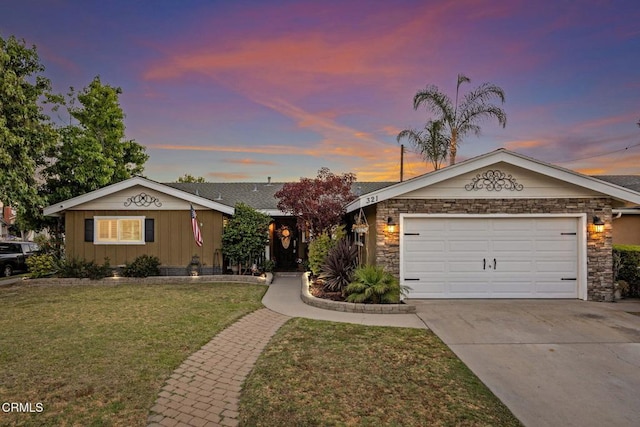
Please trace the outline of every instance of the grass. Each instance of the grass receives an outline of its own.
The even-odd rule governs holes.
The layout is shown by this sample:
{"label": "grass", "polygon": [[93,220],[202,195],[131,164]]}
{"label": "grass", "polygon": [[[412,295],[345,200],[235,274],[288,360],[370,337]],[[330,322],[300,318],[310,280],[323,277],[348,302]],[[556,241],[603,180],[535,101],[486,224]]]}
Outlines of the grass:
{"label": "grass", "polygon": [[243,426],[475,426],[479,425],[520,426],[519,422],[511,413],[457,357],[432,333],[424,330],[374,327],[299,319],[293,319],[282,327],[268,346],[245,384],[241,400],[240,417]]}
{"label": "grass", "polygon": [[215,334],[244,315],[258,308],[266,287],[259,285],[235,284],[125,285],[116,286],[14,287],[0,287],[0,402],[42,402],[44,409],[43,413],[21,414],[0,412],[0,425],[53,426],[65,425],[100,426],[145,426],[148,412],[167,377],[185,358],[211,339]]}

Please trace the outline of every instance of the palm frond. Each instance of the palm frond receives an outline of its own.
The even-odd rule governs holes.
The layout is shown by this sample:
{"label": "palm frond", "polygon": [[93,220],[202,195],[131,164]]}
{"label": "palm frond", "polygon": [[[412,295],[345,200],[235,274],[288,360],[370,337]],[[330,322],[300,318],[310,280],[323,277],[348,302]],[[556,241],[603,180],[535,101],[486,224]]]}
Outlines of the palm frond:
{"label": "palm frond", "polygon": [[414,110],[417,110],[420,106],[424,104],[428,110],[432,111],[438,118],[445,122],[451,121],[454,117],[454,112],[451,99],[445,94],[439,91],[438,87],[434,85],[429,85],[425,90],[417,92],[413,100]]}

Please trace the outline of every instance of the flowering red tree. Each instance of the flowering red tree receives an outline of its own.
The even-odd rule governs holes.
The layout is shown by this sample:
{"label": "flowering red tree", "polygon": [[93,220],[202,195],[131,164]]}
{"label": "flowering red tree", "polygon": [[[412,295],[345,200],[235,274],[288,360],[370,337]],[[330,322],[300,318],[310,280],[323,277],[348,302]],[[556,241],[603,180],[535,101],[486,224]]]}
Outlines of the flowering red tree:
{"label": "flowering red tree", "polygon": [[357,197],[351,192],[351,187],[356,179],[355,174],[351,173],[336,175],[324,166],[319,170],[316,179],[301,178],[299,182],[284,184],[283,188],[274,195],[280,200],[277,205],[280,210],[297,217],[298,227],[301,231],[310,231],[313,236],[318,236],[338,224],[345,213],[345,206]]}

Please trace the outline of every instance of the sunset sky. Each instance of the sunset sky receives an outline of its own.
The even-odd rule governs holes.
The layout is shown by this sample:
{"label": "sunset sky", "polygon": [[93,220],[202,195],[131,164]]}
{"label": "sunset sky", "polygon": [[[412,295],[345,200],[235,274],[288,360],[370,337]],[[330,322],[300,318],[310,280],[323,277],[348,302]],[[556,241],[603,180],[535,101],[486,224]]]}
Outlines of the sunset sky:
{"label": "sunset sky", "polygon": [[[174,181],[185,172],[214,181],[286,181],[314,175],[324,165],[336,173],[355,172],[359,181],[398,180],[400,149],[395,136],[404,128],[421,128],[431,116],[425,109],[413,111],[412,100],[415,93],[432,83],[453,97],[458,72],[472,78],[467,90],[487,81],[502,87],[506,94],[507,127],[503,129],[493,120],[482,123],[482,136],[468,135],[459,146],[458,161],[503,147],[557,165],[590,174],[640,174],[640,38],[640,5],[637,0],[493,0],[296,1],[128,0],[3,0],[0,4],[0,37],[14,35],[35,46],[57,93],[67,92],[69,85],[81,90],[98,74],[104,83],[121,87],[127,137],[145,146],[150,157],[145,170],[146,177],[160,181]],[[408,154],[405,178],[430,171],[425,161]]]}

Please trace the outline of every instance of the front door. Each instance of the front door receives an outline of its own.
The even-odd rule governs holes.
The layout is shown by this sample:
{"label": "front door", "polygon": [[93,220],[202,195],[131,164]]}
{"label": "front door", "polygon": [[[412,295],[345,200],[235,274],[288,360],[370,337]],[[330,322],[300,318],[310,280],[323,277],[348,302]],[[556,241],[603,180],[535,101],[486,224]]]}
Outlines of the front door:
{"label": "front door", "polygon": [[281,219],[276,219],[272,240],[272,257],[276,264],[276,269],[282,271],[287,271],[296,270],[298,266],[297,260],[299,257],[299,234],[296,225],[296,219],[283,218]]}

